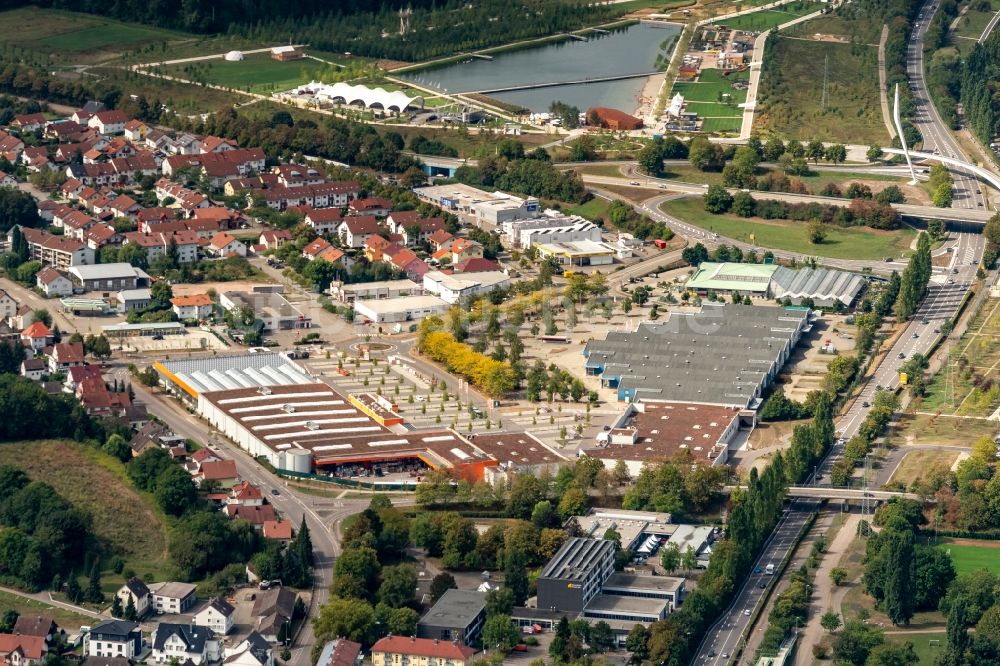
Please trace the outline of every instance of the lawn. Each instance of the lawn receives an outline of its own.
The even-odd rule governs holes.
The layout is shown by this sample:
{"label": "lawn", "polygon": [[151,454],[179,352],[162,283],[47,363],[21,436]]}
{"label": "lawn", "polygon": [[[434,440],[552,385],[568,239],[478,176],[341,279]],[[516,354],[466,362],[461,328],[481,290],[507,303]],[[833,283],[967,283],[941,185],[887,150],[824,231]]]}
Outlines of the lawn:
{"label": "lawn", "polygon": [[248,54],[244,60],[235,62],[218,59],[167,66],[158,70],[163,73],[193,81],[254,92],[265,92],[289,89],[312,79],[314,74],[327,66],[312,60],[283,62],[272,59],[268,53]]}
{"label": "lawn", "polygon": [[986,299],[971,321],[966,332],[950,352],[946,367],[928,382],[927,392],[918,407],[919,411],[978,417],[989,417],[1000,404],[1000,387],[993,386],[1000,378],[997,367],[1000,362],[1000,299]]}
{"label": "lawn", "polygon": [[[39,442],[0,444],[0,465],[10,464],[25,470],[32,479],[43,480],[51,485],[68,501],[91,514],[96,537],[108,551],[116,552],[125,560],[126,566],[145,579],[149,573],[157,581],[168,580],[167,576],[172,573],[167,554],[167,527],[162,514],[147,497],[135,490],[125,476],[124,466],[116,460],[88,446],[68,441],[40,441]],[[113,590],[122,578],[107,573],[101,578],[106,590]]]}
{"label": "lawn", "polygon": [[[878,82],[877,47],[774,36],[768,42],[757,112],[758,124],[782,137],[804,140],[818,139],[843,143],[888,145],[888,138],[881,112]],[[824,107],[824,80],[826,101]]]}
{"label": "lawn", "polygon": [[[1000,8],[1000,0],[990,0],[991,7],[990,11],[979,11],[970,6],[961,16],[955,29],[952,33],[952,38],[970,38],[973,40],[978,40],[989,22]],[[969,41],[969,48],[974,42],[965,39],[955,40],[957,46],[962,46],[961,42]]]}
{"label": "lawn", "polygon": [[890,483],[900,483],[904,488],[908,488],[915,482],[925,477],[928,473],[942,469],[946,471],[950,469],[958,455],[958,451],[951,451],[944,449],[913,449],[904,457],[890,479]]}
{"label": "lawn", "polygon": [[761,32],[771,29],[801,16],[814,12],[821,8],[820,3],[799,1],[784,5],[779,9],[768,9],[724,20],[724,24],[731,29],[744,31]]}
{"label": "lawn", "polygon": [[686,111],[698,113],[702,118],[721,117],[731,117],[742,118],[743,114],[743,110],[738,107],[720,103],[702,102],[689,102],[686,107]]}
{"label": "lawn", "polygon": [[68,633],[74,633],[80,626],[93,624],[94,620],[89,617],[67,610],[53,606],[31,599],[0,590],[0,613],[13,609],[20,615],[26,615],[42,614],[51,616],[60,628],[66,629]]}
{"label": "lawn", "polygon": [[579,215],[589,220],[594,220],[598,218],[606,218],[607,211],[611,202],[606,199],[599,197],[594,197],[583,204],[578,205],[565,209],[565,213],[573,215]]}
{"label": "lawn", "polygon": [[729,94],[736,103],[745,102],[747,93],[745,89],[739,90],[733,88],[733,82],[748,79],[749,72],[733,73],[727,77],[715,69],[701,70],[697,81],[681,81],[674,84],[671,95],[680,92],[688,102],[719,102],[721,94]]}
{"label": "lawn", "polygon": [[734,215],[715,215],[705,212],[700,197],[690,197],[666,202],[661,206],[661,210],[686,222],[730,238],[755,243],[758,247],[801,253],[803,257],[814,256],[842,259],[860,259],[875,260],[890,256],[898,256],[910,253],[910,244],[915,233],[911,228],[894,231],[878,231],[862,228],[847,228],[829,227],[826,240],[820,245],[811,244],[808,240],[806,224],[792,221],[764,220],[757,218],[741,218]]}
{"label": "lawn", "polygon": [[702,131],[707,132],[737,132],[741,129],[742,118],[704,118],[702,126]]}
{"label": "lawn", "polygon": [[938,547],[949,553],[957,573],[960,575],[986,569],[995,574],[1000,574],[1000,543],[993,541],[979,541],[968,539],[955,540],[943,539]]}
{"label": "lawn", "polygon": [[891,638],[891,642],[903,643],[907,641],[913,644],[914,650],[919,659],[918,666],[933,666],[938,658],[944,650],[947,643],[946,632],[937,632],[935,633],[915,633],[911,635],[899,636],[894,634]]}
{"label": "lawn", "polygon": [[26,7],[0,13],[0,25],[17,26],[0,35],[0,42],[48,55],[57,60],[70,60],[75,64],[84,64],[110,58],[133,49],[149,49],[192,38],[185,34],[141,25],[122,22],[87,14],[33,7]]}

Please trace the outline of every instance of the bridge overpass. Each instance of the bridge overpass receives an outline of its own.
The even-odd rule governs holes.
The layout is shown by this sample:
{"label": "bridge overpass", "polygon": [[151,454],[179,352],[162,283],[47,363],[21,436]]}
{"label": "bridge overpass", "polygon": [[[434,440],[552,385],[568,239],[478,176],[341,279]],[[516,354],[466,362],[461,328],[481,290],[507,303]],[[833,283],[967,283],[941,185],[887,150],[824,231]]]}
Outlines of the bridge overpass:
{"label": "bridge overpass", "polygon": [[545,82],[492,88],[465,92],[461,94],[480,94],[485,95],[508,92],[537,89],[570,85],[577,85],[648,77],[663,73],[657,69],[656,71],[582,78],[566,81]]}
{"label": "bridge overpass", "polygon": [[[937,154],[911,150],[907,152],[912,159],[941,162],[943,164],[968,170],[1000,191],[1000,178],[993,172],[964,160],[959,159]],[[887,154],[898,155],[904,155],[904,150],[895,148],[883,148],[883,152]]]}
{"label": "bridge overpass", "polygon": [[[862,488],[841,488],[825,486],[790,486],[787,491],[788,497],[799,498],[823,499],[858,500],[867,499],[877,501],[884,501],[894,498],[900,498],[916,500],[922,499],[918,494],[905,492],[876,490],[866,490]],[[722,491],[727,494],[741,486],[725,486]]]}

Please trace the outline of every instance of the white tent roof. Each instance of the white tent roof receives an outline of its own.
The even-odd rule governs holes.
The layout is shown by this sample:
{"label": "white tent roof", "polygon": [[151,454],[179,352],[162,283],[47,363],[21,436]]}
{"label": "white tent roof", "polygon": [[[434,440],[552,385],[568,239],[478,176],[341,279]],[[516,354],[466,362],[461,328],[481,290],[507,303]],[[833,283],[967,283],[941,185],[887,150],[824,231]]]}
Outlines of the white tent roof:
{"label": "white tent roof", "polygon": [[386,109],[394,109],[401,111],[410,106],[422,106],[424,102],[422,97],[411,97],[400,91],[389,92],[380,87],[374,89],[361,85],[352,85],[341,82],[331,85],[316,83],[310,83],[306,88],[312,89],[318,97],[325,97],[331,99],[342,98],[347,105],[361,101],[367,109],[376,105]]}

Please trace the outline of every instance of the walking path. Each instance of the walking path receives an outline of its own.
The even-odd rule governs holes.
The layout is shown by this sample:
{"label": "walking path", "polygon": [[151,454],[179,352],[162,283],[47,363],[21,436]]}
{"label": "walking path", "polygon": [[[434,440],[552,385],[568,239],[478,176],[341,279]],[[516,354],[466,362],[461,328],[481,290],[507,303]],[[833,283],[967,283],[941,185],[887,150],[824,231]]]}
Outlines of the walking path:
{"label": "walking path", "polygon": [[813,592],[810,605],[808,622],[799,635],[799,643],[796,653],[795,666],[812,666],[814,659],[812,647],[820,642],[825,632],[820,623],[823,614],[832,609],[838,612],[843,595],[848,588],[835,586],[831,577],[831,571],[839,565],[842,556],[848,549],[857,531],[858,526],[862,518],[862,514],[849,514],[832,541],[827,544],[827,549],[816,571],[813,583]]}
{"label": "walking path", "polygon": [[887,91],[887,76],[885,64],[885,49],[889,32],[888,26],[883,24],[878,48],[879,85],[880,93],[880,104],[882,113],[883,121],[889,134],[890,140],[896,138],[896,131],[893,123],[893,119],[889,105]]}
{"label": "walking path", "polygon": [[107,619],[99,613],[89,610],[85,608],[64,602],[58,601],[52,598],[50,592],[29,593],[12,588],[6,587],[0,587],[0,591],[42,603],[51,606],[76,613],[95,619]]}

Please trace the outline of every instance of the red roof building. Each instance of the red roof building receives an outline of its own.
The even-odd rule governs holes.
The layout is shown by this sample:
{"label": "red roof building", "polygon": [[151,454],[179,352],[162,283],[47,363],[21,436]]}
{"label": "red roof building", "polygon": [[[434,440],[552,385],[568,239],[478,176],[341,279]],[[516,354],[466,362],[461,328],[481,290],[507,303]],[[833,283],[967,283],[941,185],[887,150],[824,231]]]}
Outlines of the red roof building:
{"label": "red roof building", "polygon": [[379,640],[371,648],[374,663],[395,664],[400,662],[391,655],[401,655],[403,663],[407,661],[406,657],[425,657],[433,663],[440,659],[445,660],[451,660],[452,666],[459,666],[471,660],[475,652],[473,648],[448,641],[400,636],[389,636]]}
{"label": "red roof building", "polygon": [[[636,130],[642,128],[643,124],[642,120],[616,109],[604,107],[594,107],[587,110],[586,115],[588,125],[593,125],[597,124],[602,127],[614,130],[627,131]],[[592,122],[597,119],[597,123]]]}

